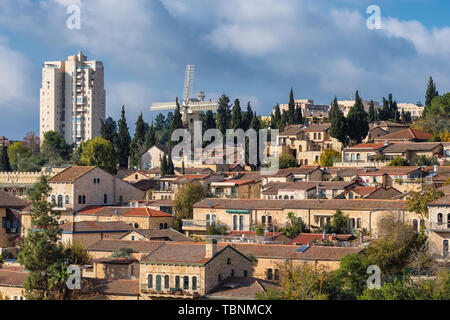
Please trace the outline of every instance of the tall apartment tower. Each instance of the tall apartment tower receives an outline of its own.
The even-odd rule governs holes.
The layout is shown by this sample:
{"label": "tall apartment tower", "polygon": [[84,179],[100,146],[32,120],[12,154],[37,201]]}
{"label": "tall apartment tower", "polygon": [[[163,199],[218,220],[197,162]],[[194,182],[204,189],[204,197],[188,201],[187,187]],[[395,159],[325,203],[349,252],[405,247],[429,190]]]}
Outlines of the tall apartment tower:
{"label": "tall apartment tower", "polygon": [[100,135],[101,119],[105,120],[105,103],[104,74],[103,63],[100,61],[87,61],[87,57],[80,50],[77,55],[69,56],[67,61],[49,61],[44,63],[42,73],[42,87],[40,90],[40,131],[41,143],[44,139],[44,134],[49,131],[54,131],[58,132],[63,136],[68,144],[74,143],[77,146],[82,142],[93,138]]}

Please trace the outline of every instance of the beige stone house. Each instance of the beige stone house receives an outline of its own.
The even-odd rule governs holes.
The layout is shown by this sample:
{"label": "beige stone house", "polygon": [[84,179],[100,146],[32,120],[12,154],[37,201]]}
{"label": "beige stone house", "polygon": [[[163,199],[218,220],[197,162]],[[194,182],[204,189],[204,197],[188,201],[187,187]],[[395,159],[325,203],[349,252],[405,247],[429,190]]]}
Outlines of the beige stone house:
{"label": "beige stone house", "polygon": [[140,273],[141,295],[141,299],[182,298],[194,298],[203,296],[215,288],[224,281],[227,277],[251,277],[252,273],[252,261],[240,252],[231,246],[226,246],[219,248],[215,240],[209,240],[205,243],[201,243],[167,242],[142,259]]}
{"label": "beige stone house", "polygon": [[347,181],[297,181],[299,182],[277,183],[272,183],[262,186],[261,198],[269,200],[273,199],[298,200],[318,198],[323,199],[332,199],[338,197],[347,190],[356,185],[356,181],[345,182]]}
{"label": "beige stone house", "polygon": [[286,182],[309,181],[322,181],[323,173],[320,166],[306,166],[304,165],[300,167],[295,167],[283,169],[278,170],[277,173],[269,175],[262,175],[262,185],[264,185],[273,182],[281,182],[288,183]]}
{"label": "beige stone house", "polygon": [[429,235],[432,249],[436,253],[444,260],[448,261],[450,257],[450,251],[449,247],[450,237],[450,195],[447,195],[428,204],[429,212]]}
{"label": "beige stone house", "polygon": [[210,192],[217,197],[222,198],[230,198],[251,199],[255,199],[260,198],[261,180],[257,181],[253,180],[235,179],[230,179],[228,180],[213,182],[210,185]]}
{"label": "beige stone house", "polygon": [[363,199],[352,200],[344,199],[337,199],[283,200],[265,200],[221,199],[209,198],[194,205],[193,220],[183,220],[183,231],[188,235],[205,236],[207,226],[213,222],[217,225],[225,226],[228,231],[251,231],[254,226],[262,224],[279,228],[286,226],[289,212],[293,212],[296,216],[301,218],[306,227],[313,230],[322,228],[328,222],[339,208],[349,219],[349,230],[364,230],[375,235],[378,231],[378,223],[380,218],[392,214],[398,215],[406,223],[413,225],[413,220],[417,218],[416,214],[406,210],[406,200]]}
{"label": "beige stone house", "polygon": [[0,190],[0,219],[1,223],[0,228],[0,248],[10,247],[14,246],[14,239],[18,237],[21,233],[21,219],[19,210],[20,210],[27,206],[27,202],[17,197],[15,197]]}
{"label": "beige stone house", "polygon": [[52,189],[48,201],[54,201],[56,205],[54,209],[61,212],[61,219],[71,222],[72,214],[86,207],[91,206],[123,204],[133,200],[138,200],[143,199],[144,193],[130,184],[112,175],[98,167],[90,166],[71,166],[49,179],[49,184]]}

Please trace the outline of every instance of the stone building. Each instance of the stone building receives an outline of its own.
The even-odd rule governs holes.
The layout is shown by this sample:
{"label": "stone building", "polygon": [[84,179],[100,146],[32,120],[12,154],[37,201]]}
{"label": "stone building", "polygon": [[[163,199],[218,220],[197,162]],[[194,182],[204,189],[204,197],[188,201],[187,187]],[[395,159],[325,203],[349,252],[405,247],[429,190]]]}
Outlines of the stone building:
{"label": "stone building", "polygon": [[449,243],[450,241],[450,195],[447,195],[428,204],[429,212],[429,235],[432,249],[436,253],[444,260],[448,261],[450,257]]}

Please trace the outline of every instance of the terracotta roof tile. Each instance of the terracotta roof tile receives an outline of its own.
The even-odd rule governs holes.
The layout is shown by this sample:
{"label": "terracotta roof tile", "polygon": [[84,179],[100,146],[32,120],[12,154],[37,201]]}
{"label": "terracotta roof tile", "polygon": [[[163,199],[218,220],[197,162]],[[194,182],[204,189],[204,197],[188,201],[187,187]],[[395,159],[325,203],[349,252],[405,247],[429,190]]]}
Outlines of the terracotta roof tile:
{"label": "terracotta roof tile", "polygon": [[11,195],[2,191],[0,191],[0,207],[2,207],[23,208],[27,206],[27,201]]}
{"label": "terracotta roof tile", "polygon": [[401,130],[394,132],[388,134],[380,137],[375,138],[375,140],[409,140],[413,141],[422,140],[426,141],[432,138],[432,134],[425,132],[421,130],[408,128],[408,129]]}

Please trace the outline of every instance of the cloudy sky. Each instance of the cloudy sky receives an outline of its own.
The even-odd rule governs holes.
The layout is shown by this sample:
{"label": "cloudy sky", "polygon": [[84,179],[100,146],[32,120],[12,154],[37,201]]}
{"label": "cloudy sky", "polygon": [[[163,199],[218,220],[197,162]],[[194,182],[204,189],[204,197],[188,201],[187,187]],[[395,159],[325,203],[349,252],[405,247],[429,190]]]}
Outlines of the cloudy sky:
{"label": "cloudy sky", "polygon": [[[130,126],[133,131],[137,115],[143,111],[145,121],[151,121],[157,115],[148,109],[152,102],[171,100],[182,95],[185,64],[194,64],[196,68],[194,91],[205,90],[208,98],[216,98],[224,92],[233,100],[239,97],[243,106],[250,100],[258,114],[268,114],[276,103],[286,103],[291,86],[296,98],[312,98],[318,103],[328,104],[335,95],[342,99],[351,99],[358,88],[363,98],[378,100],[392,92],[398,102],[423,102],[428,76],[433,76],[440,92],[450,91],[450,0],[326,0],[42,0],[0,0],[0,135],[19,140],[30,130],[39,131],[39,96],[42,62],[49,60],[62,60],[82,49],[89,59],[103,61],[105,68],[105,88],[107,92],[107,115],[117,119],[122,105],[126,106]],[[74,4],[81,8],[81,29],[72,31],[66,27],[67,7]],[[370,4],[377,4],[381,10],[381,29],[369,29],[366,22],[370,15],[366,11]]]}

